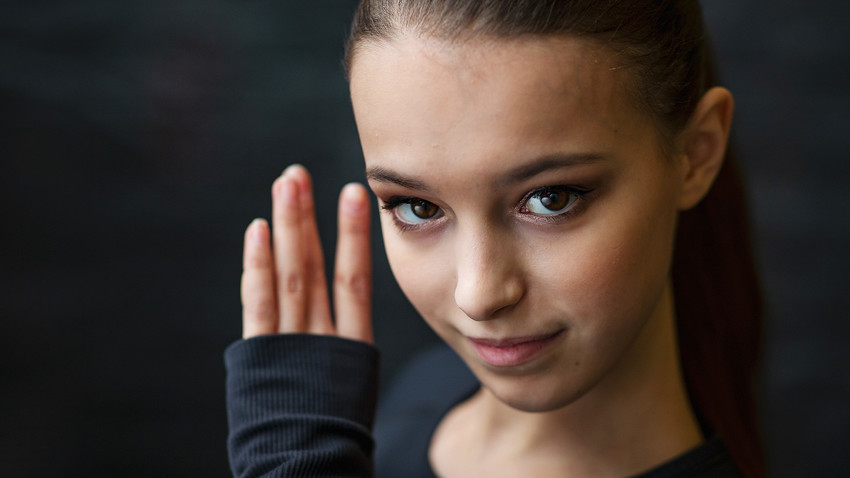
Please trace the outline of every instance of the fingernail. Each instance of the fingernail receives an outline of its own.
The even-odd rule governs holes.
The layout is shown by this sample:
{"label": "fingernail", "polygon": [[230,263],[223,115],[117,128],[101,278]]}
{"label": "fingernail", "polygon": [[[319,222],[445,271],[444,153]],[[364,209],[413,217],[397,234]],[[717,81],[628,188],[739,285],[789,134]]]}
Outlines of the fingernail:
{"label": "fingernail", "polygon": [[298,169],[305,169],[302,165],[298,163],[294,163],[285,168],[281,175],[281,176],[285,176]]}
{"label": "fingernail", "polygon": [[261,225],[266,221],[261,218],[256,218],[250,223],[249,227],[251,228],[251,240],[257,244],[261,244],[261,245],[265,243],[265,232]]}
{"label": "fingernail", "polygon": [[297,185],[293,179],[287,178],[283,178],[281,186],[281,197],[284,202],[289,205],[297,204],[298,200],[298,190]]}
{"label": "fingernail", "polygon": [[341,206],[346,213],[361,213],[365,208],[367,203],[362,187],[356,183],[349,183],[343,187],[341,194]]}

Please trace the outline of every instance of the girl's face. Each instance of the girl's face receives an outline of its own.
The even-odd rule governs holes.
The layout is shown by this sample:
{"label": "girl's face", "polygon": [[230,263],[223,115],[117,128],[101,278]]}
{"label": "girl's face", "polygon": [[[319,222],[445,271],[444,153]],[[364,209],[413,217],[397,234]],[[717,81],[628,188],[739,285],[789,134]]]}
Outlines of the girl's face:
{"label": "girl's face", "polygon": [[672,330],[672,302],[668,278],[682,173],[678,162],[662,157],[653,122],[633,105],[626,92],[631,73],[610,50],[585,40],[569,38],[446,42],[413,35],[387,43],[368,45],[357,53],[351,76],[351,94],[371,187],[379,199],[384,239],[390,264],[402,290],[432,328],[463,358],[488,391],[512,407],[533,412],[560,408],[593,390],[617,391],[648,373],[653,354]]}

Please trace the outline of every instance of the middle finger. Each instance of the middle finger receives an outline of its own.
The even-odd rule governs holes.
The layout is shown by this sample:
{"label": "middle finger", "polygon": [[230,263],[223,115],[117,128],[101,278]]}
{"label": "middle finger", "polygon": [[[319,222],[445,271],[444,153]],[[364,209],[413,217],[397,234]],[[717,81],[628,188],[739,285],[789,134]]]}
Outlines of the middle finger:
{"label": "middle finger", "polygon": [[285,173],[273,184],[273,232],[274,254],[279,313],[279,332],[290,333],[307,332],[306,315],[306,274],[302,251],[301,216],[298,183]]}

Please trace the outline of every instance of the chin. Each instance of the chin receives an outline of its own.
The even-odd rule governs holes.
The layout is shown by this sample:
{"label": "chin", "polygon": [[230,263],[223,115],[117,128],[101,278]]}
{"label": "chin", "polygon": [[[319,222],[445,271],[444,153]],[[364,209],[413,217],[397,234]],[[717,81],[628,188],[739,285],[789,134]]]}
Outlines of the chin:
{"label": "chin", "polygon": [[518,380],[514,377],[507,380],[515,383],[492,383],[492,380],[482,381],[483,386],[495,397],[501,402],[510,407],[517,410],[530,413],[541,413],[554,411],[570,405],[585,395],[587,389],[571,390],[565,390],[543,384],[536,384],[531,381]]}

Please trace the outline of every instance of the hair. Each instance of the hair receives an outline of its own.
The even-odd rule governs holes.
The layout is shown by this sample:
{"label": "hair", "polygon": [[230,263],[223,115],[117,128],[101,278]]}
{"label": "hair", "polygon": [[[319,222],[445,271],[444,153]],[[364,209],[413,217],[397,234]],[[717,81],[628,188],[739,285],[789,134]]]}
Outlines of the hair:
{"label": "hair", "polygon": [[[678,133],[685,127],[702,96],[717,80],[708,49],[699,1],[693,0],[362,0],[356,11],[345,51],[345,71],[350,71],[353,58],[364,45],[391,41],[411,32],[448,41],[461,41],[474,38],[511,39],[526,36],[567,36],[590,39],[612,48],[633,72],[627,87],[630,98],[655,121],[665,153],[669,152]],[[697,206],[679,215],[671,273],[673,282],[680,356],[684,380],[692,403],[705,433],[720,435],[744,477],[759,478],[766,475],[757,424],[753,384],[760,354],[762,301],[751,245],[744,191],[735,157],[729,150],[712,188]]]}

